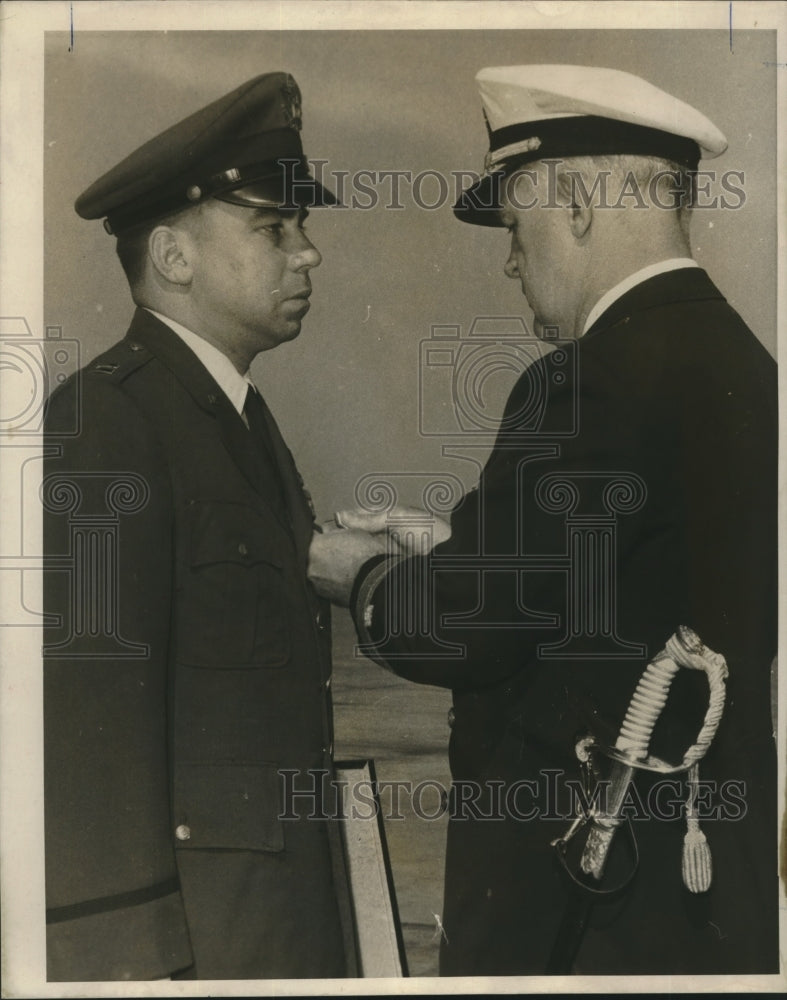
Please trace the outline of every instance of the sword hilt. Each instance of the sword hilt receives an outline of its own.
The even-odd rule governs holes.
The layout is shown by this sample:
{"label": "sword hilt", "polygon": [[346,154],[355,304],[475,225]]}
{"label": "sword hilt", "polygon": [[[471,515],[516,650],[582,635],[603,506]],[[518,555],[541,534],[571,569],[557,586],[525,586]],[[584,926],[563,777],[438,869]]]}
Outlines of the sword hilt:
{"label": "sword hilt", "polygon": [[723,712],[727,669],[724,657],[705,647],[695,632],[686,626],[680,626],[677,633],[669,639],[664,649],[649,663],[639,681],[626,713],[615,747],[610,779],[609,799],[605,810],[594,809],[580,864],[582,871],[600,880],[615,831],[620,824],[623,801],[637,765],[646,759],[654,727],[665,705],[673,678],[681,667],[701,670],[707,674],[710,691],[708,708],[698,737],[684,755],[681,769],[688,769],[704,756],[714,736]]}

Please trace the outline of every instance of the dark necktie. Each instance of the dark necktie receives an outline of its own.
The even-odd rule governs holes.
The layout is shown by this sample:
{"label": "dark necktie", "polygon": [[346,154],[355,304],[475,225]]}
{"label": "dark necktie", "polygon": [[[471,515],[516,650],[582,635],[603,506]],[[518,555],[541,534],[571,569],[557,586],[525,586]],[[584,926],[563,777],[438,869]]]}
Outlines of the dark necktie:
{"label": "dark necktie", "polygon": [[255,453],[264,477],[265,485],[270,489],[270,498],[282,512],[286,511],[285,494],[281,472],[277,461],[266,414],[267,408],[259,392],[250,384],[248,389],[244,406],[244,411],[254,446]]}

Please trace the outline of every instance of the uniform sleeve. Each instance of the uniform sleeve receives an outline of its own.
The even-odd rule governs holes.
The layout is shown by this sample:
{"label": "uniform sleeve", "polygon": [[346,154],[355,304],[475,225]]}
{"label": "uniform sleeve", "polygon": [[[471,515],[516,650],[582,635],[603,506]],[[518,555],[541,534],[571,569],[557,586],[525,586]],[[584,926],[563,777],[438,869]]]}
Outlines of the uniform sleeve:
{"label": "uniform sleeve", "polygon": [[[452,539],[425,557],[398,558],[391,557],[366,564],[355,584],[355,599],[351,607],[363,652],[377,663],[414,682],[458,689],[493,685],[519,670],[533,653],[538,643],[555,637],[555,616],[559,617],[564,604],[562,573],[543,572],[528,578],[510,569],[496,570],[495,555],[481,557],[471,542],[478,534],[472,519],[479,515],[473,495],[465,503],[473,510],[454,513]],[[488,481],[482,485],[486,502],[496,503],[495,490]],[[500,501],[507,503],[514,483],[500,484]]]}
{"label": "uniform sleeve", "polygon": [[478,484],[452,514],[452,538],[427,556],[363,568],[354,615],[367,651],[410,680],[462,690],[498,684],[533,664],[549,665],[562,657],[601,668],[606,661],[637,665],[661,648],[680,622],[663,598],[665,577],[673,590],[671,531],[676,519],[673,475],[668,472],[674,444],[649,434],[650,410],[637,393],[626,391],[627,359],[592,343],[581,353],[578,374],[547,394],[537,429],[524,434],[515,415],[529,415],[528,392],[547,381],[545,372],[527,372],[508,399],[500,434]]}
{"label": "uniform sleeve", "polygon": [[171,842],[167,744],[168,654],[172,552],[169,475],[153,430],[121,385],[98,373],[84,374],[81,392],[74,381],[65,385],[48,404],[44,486],[45,602],[48,624],[44,632],[45,814],[48,979],[60,981],[153,979],[191,965],[192,960]]}
{"label": "uniform sleeve", "polygon": [[[352,609],[363,649],[371,658],[412,681],[457,689],[495,684],[521,669],[542,643],[558,640],[566,609],[565,515],[545,510],[538,485],[544,477],[592,468],[604,458],[587,442],[581,454],[571,442],[560,447],[550,428],[570,427],[576,402],[573,383],[551,397],[542,421],[544,434],[518,435],[516,427],[499,436],[476,489],[468,493],[452,514],[452,537],[427,556],[367,563],[355,585]],[[502,425],[511,427],[513,414],[527,410],[524,399],[530,383],[523,381],[508,401]]]}

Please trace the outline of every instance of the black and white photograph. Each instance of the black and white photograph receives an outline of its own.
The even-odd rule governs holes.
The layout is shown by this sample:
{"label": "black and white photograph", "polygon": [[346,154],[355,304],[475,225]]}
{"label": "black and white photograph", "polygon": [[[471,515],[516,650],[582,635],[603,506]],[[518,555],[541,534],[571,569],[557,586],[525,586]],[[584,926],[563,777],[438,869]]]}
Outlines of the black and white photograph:
{"label": "black and white photograph", "polygon": [[0,5],[0,381],[0,800],[3,997],[234,996],[616,992],[783,992],[787,984],[784,683],[779,684],[784,473],[780,432],[784,335],[786,12],[781,3],[398,2],[29,2]]}

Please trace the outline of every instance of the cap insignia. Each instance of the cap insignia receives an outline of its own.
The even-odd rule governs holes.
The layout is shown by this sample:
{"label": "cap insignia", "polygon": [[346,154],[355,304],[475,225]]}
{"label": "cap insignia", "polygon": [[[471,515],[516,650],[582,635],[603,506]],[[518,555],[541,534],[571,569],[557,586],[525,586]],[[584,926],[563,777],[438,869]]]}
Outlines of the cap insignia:
{"label": "cap insignia", "polygon": [[287,125],[297,131],[302,130],[302,109],[300,89],[291,77],[285,84],[282,89],[282,111]]}
{"label": "cap insignia", "polygon": [[525,154],[539,149],[542,144],[542,140],[537,136],[532,136],[526,139],[494,150],[490,150],[486,155],[484,165],[484,170],[487,174],[495,170],[501,169],[502,162],[510,156]]}

